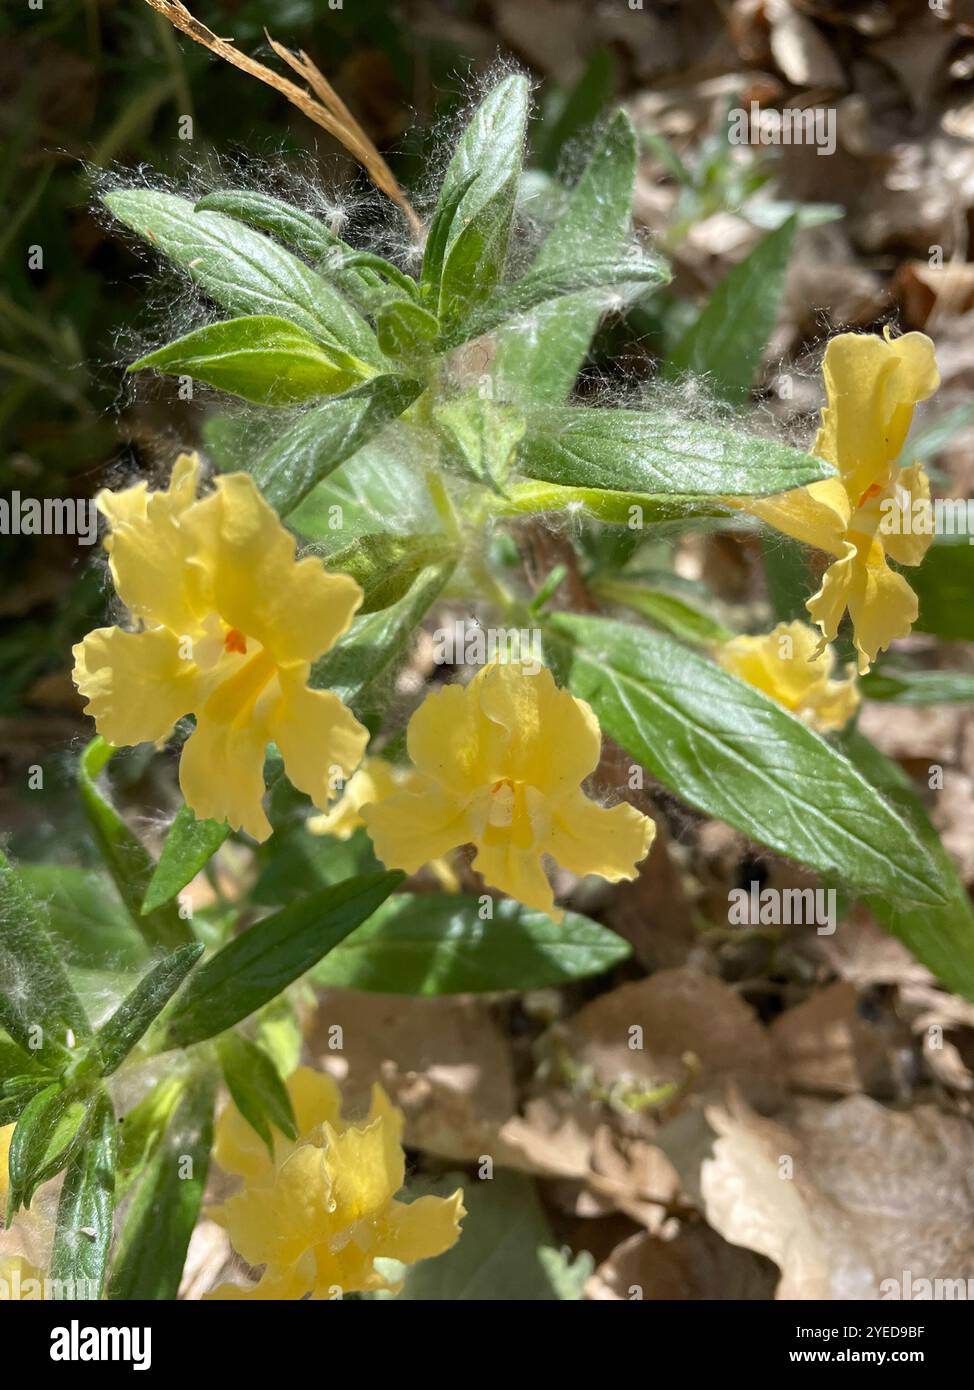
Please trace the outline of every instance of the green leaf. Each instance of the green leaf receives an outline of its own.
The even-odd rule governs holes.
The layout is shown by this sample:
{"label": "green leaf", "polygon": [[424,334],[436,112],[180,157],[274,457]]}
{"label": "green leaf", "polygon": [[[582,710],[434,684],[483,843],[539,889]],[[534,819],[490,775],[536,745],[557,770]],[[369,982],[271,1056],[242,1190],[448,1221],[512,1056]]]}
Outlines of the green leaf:
{"label": "green leaf", "polygon": [[622,492],[609,489],[561,486],[553,483],[531,482],[512,485],[507,491],[504,504],[497,509],[500,515],[583,510],[598,520],[613,525],[624,526],[635,532],[651,527],[682,528],[695,520],[726,519],[727,509],[719,505],[681,496],[653,496],[635,492]]}
{"label": "green leaf", "polygon": [[776,622],[787,622],[799,619],[808,623],[806,603],[818,586],[813,582],[804,546],[791,538],[769,530],[760,532],[760,544],[768,593]]}
{"label": "green leaf", "polygon": [[484,306],[442,337],[440,346],[450,350],[462,342],[488,332],[508,320],[516,318],[551,302],[586,291],[599,291],[600,312],[611,305],[610,289],[620,287],[614,298],[619,306],[643,293],[646,286],[666,283],[671,277],[666,263],[656,256],[622,257],[604,255],[590,260],[575,259],[573,263],[536,267],[507,289],[498,293]]}
{"label": "green leaf", "polygon": [[324,395],[336,395],[356,386],[372,373],[370,367],[337,348],[323,345],[288,320],[268,315],[255,315],[231,319],[204,326],[140,358],[127,369],[131,372],[152,367],[170,375],[185,375],[251,402],[271,406],[286,406]]}
{"label": "green leaf", "polygon": [[613,61],[611,51],[601,47],[591,54],[585,71],[560,105],[557,115],[552,119],[546,116],[538,146],[538,161],[542,168],[555,172],[569,145],[585,135],[601,114],[611,97],[613,82]]}
{"label": "green leaf", "polygon": [[272,1125],[292,1141],[296,1136],[296,1121],[288,1092],[272,1061],[261,1048],[231,1030],[218,1039],[217,1048],[224,1077],[232,1098],[239,1111],[273,1153]]}
{"label": "green leaf", "polygon": [[102,1062],[102,1076],[110,1075],[125,1059],[179,988],[204,951],[202,942],[179,948],[151,970],[125,999],[97,1032],[96,1043]]}
{"label": "green leaf", "polygon": [[8,1158],[9,1192],[6,1208],[6,1223],[8,1227],[21,1206],[29,1208],[37,1188],[58,1174],[65,1166],[86,1115],[85,1102],[58,1083],[47,1087],[37,1093],[22,1112],[11,1140]]}
{"label": "green leaf", "polygon": [[388,608],[406,594],[421,571],[437,559],[442,560],[452,547],[442,534],[403,536],[380,534],[360,537],[348,546],[331,554],[328,561],[329,570],[351,575],[363,589],[364,598],[358,614],[366,615]]}
{"label": "green leaf", "polygon": [[71,1154],[61,1192],[52,1247],[50,1276],[61,1283],[65,1298],[98,1300],[101,1296],[113,1226],[115,1161],[117,1144],[115,1115],[108,1093],[100,1089],[94,1096],[85,1125]]}
{"label": "green leaf", "polygon": [[921,565],[904,571],[904,576],[917,595],[919,602],[919,615],[914,628],[943,638],[957,640],[974,640],[974,606],[971,602],[971,595],[974,591],[974,549],[963,537],[960,542],[941,542],[931,545]]}
{"label": "green leaf", "polygon": [[676,345],[664,370],[669,379],[688,373],[707,377],[715,394],[734,403],[741,401],[749,390],[775,324],[798,221],[794,215],[759,242],[749,254],[724,277],[693,324]]}
{"label": "green leaf", "polygon": [[266,918],[241,934],[208,960],[190,979],[167,1020],[166,1047],[188,1046],[223,1032],[281,993],[381,905],[404,876],[397,871],[355,878],[325,889]]}
{"label": "green leaf", "polygon": [[620,580],[595,580],[592,586],[593,591],[600,600],[630,608],[684,641],[704,645],[727,640],[733,635],[731,631],[707,614],[671,592],[624,579]]}
{"label": "green leaf", "polygon": [[433,349],[439,330],[439,323],[436,317],[416,303],[406,300],[393,302],[379,310],[376,319],[377,338],[382,351],[389,357],[409,361],[429,355]]}
{"label": "green leaf", "polygon": [[522,163],[528,111],[529,85],[525,76],[511,75],[496,86],[479,105],[460,140],[446,172],[438,205],[451,201],[459,187],[468,184],[456,207],[444,240],[441,272],[438,278],[438,318],[449,328],[491,297],[504,271]]}
{"label": "green leaf", "polygon": [[833,469],[820,460],[772,440],[695,421],[684,416],[621,409],[563,406],[543,408],[528,414],[528,433],[521,447],[519,469],[529,477],[566,486],[688,496],[757,496],[779,492],[830,476]]}
{"label": "green leaf", "polygon": [[884,665],[880,668],[874,668],[858,682],[861,693],[866,698],[912,705],[927,705],[943,703],[964,703],[974,701],[974,674],[967,672],[940,670],[913,670]]}
{"label": "green leaf", "polygon": [[234,314],[270,314],[287,319],[319,341],[338,347],[379,368],[383,359],[371,329],[340,292],[298,258],[247,225],[216,211],[195,211],[191,202],[161,191],[142,189],[119,189],[107,195],[104,201],[109,210],[187,273],[210,298]]}
{"label": "green leaf", "polygon": [[349,632],[313,667],[312,686],[333,690],[360,718],[404,657],[415,630],[441,592],[454,566],[452,557],[442,563],[430,565],[418,575],[412,587],[404,597],[387,608],[355,620]]}
{"label": "green leaf", "polygon": [[4,1086],[0,1086],[0,1127],[14,1124],[19,1120],[30,1103],[52,1083],[53,1078],[49,1076],[41,1077],[18,1076],[9,1080]]}
{"label": "green leaf", "polygon": [[177,813],[167,833],[159,858],[147,887],[141,910],[143,916],[174,900],[184,887],[197,875],[225,841],[230,832],[228,824],[204,818],[199,820],[190,807],[182,805]]}
{"label": "green leaf", "polygon": [[772,700],[669,637],[600,618],[554,615],[549,621],[555,640],[550,646],[574,694],[591,704],[605,732],[683,800],[778,852],[860,888],[888,892],[914,902],[943,904],[944,890],[936,864],[918,844],[911,828],[839,751]]}
{"label": "green leaf", "polygon": [[22,1049],[45,1064],[61,1070],[66,1062],[65,1049],[69,1044],[68,1029],[79,1039],[90,1035],[91,1028],[80,1002],[44,929],[39,912],[10,863],[0,850],[0,977],[3,983],[0,993],[0,1024]]}
{"label": "green leaf", "polygon": [[323,265],[330,280],[345,294],[359,304],[369,305],[386,294],[381,279],[373,271],[359,267],[347,268],[346,258],[355,251],[324,223],[301,209],[268,195],[248,190],[226,190],[208,194],[194,205],[197,212],[210,210],[225,213],[259,230],[268,232],[296,250],[319,268]]}
{"label": "green leaf", "polygon": [[139,968],[147,958],[147,947],[109,879],[102,871],[66,865],[30,864],[17,866],[21,880],[42,911],[47,931],[61,960],[70,966],[97,970]]}
{"label": "green leaf", "polygon": [[481,919],[479,898],[444,894],[428,895],[396,894],[327,956],[312,973],[316,984],[373,992],[430,996],[471,992],[520,991],[555,986],[604,972],[631,954],[629,943],[581,914],[568,912],[558,925],[546,914],[532,911],[509,899],[495,901],[492,918]]}
{"label": "green leaf", "polygon": [[464,475],[503,494],[516,451],[525,433],[526,424],[523,414],[513,406],[482,399],[474,392],[442,402],[433,407],[433,418],[441,438],[446,446],[448,457]]}
{"label": "green leaf", "polygon": [[211,1077],[197,1074],[191,1078],[167,1116],[165,1128],[136,1179],[115,1252],[108,1296],[113,1300],[174,1300],[177,1295],[190,1238],[197,1221],[208,1172],[212,1142],[215,1083]]}
{"label": "green leaf", "polygon": [[933,860],[948,897],[943,905],[918,907],[893,894],[867,896],[867,905],[880,923],[895,936],[950,990],[968,1000],[974,1000],[974,909],[965,886],[905,772],[870,743],[863,735],[854,730],[844,736],[844,745],[856,767],[887,797],[913,830],[917,843]]}
{"label": "green leaf", "polygon": [[133,922],[151,949],[160,948],[170,950],[193,941],[192,932],[173,903],[165,904],[143,915],[142,907],[155,867],[149,853],[98,789],[96,780],[116,750],[98,735],[82,752],[79,763],[79,789],[83,808],[97,846]]}
{"label": "green leaf", "polygon": [[295,509],[317,484],[406,410],[424,390],[421,383],[405,377],[382,375],[347,393],[302,414],[249,469],[266,499],[283,517]]}
{"label": "green leaf", "polygon": [[[615,114],[533,263],[533,271],[569,266],[580,256],[623,254],[630,227],[637,158],[636,134],[628,117],[621,111]],[[603,296],[597,292],[585,292],[545,305],[534,313],[530,334],[515,327],[498,332],[492,368],[505,398],[560,404],[572,388],[604,310]]]}
{"label": "green leaf", "polygon": [[404,1270],[405,1282],[398,1300],[417,1301],[556,1301],[559,1295],[539,1252],[555,1244],[554,1237],[531,1178],[499,1169],[490,1180],[470,1180],[466,1174],[451,1174],[427,1184],[412,1183],[414,1192],[447,1196],[461,1186],[467,1214],[462,1223],[460,1240],[448,1251],[434,1259],[422,1261]]}

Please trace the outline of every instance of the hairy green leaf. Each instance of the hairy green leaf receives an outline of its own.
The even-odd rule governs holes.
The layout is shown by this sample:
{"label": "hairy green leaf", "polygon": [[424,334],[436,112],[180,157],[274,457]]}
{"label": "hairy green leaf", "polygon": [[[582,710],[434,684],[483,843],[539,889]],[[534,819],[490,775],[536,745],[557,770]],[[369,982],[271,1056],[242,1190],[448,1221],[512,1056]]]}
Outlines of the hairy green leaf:
{"label": "hairy green leaf", "polygon": [[591,703],[604,731],[683,800],[779,852],[859,888],[889,892],[916,903],[943,904],[946,892],[937,866],[908,825],[841,752],[761,692],[736,679],[714,663],[665,635],[598,618],[555,615],[549,621],[552,652],[575,695]]}
{"label": "hairy green leaf", "polygon": [[373,369],[338,348],[323,345],[288,320],[268,315],[253,315],[214,323],[196,330],[140,358],[127,369],[131,372],[151,367],[169,375],[185,375],[252,402],[270,406],[286,406],[324,395],[336,395],[363,383]]}
{"label": "hairy green leaf", "polygon": [[356,878],[325,889],[260,921],[223,947],[192,975],[167,1018],[166,1044],[169,1048],[187,1046],[225,1031],[280,994],[290,984],[302,975],[375,910],[404,878],[400,872],[390,872]]}

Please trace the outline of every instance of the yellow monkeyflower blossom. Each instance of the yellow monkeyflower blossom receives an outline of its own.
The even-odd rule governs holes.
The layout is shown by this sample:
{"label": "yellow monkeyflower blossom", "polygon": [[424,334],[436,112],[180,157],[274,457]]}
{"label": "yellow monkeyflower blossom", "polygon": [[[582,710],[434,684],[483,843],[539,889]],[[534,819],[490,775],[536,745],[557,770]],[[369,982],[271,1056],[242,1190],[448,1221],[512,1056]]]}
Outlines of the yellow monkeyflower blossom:
{"label": "yellow monkeyflower blossom", "polygon": [[722,644],[716,653],[719,664],[726,670],[761,691],[822,733],[842,729],[858,708],[860,697],[852,667],[846,680],[833,679],[835,656],[832,649],[818,650],[817,634],[805,623],[796,621],[789,623],[779,623],[770,633],[758,636],[738,636]]}
{"label": "yellow monkeyflower blossom", "polygon": [[120,492],[102,491],[95,501],[112,528],[105,542],[115,587],[138,628],[104,627],[91,632],[74,649],[74,679],[101,734],[114,746],[166,740],[179,718],[193,712],[197,725],[181,752],[180,785],[185,800],[198,816],[223,821],[263,841],[272,831],[262,806],[264,749],[272,740],[280,750],[289,779],[322,810],[327,808],[336,769],[346,776],[360,761],[369,735],[334,694],[307,686],[311,664],[346,632],[363,595],[351,576],[328,573],[318,558],[295,559],[295,542],[246,473],[218,476],[212,493],[197,499],[198,457],[184,454],[177,459],[167,491],[149,492],[144,481]]}
{"label": "yellow monkeyflower blossom", "polygon": [[791,537],[834,555],[819,591],[806,604],[821,633],[820,650],[835,637],[846,609],[852,620],[860,674],[864,674],[879,652],[909,633],[919,611],[916,596],[903,576],[887,566],[887,557],[905,565],[919,565],[931,541],[930,534],[885,532],[880,524],[894,506],[929,501],[929,481],[922,465],[895,466],[910,428],[915,405],[929,398],[940,384],[932,343],[925,335],[913,331],[899,338],[844,333],[829,341],[823,366],[827,403],[812,452],[836,466],[838,476],[765,499],[726,499]]}
{"label": "yellow monkeyflower blossom", "polygon": [[556,686],[550,671],[516,662],[487,665],[467,686],[453,685],[428,696],[410,720],[406,744],[418,774],[415,784],[363,809],[362,813],[380,861],[411,873],[457,846],[472,842],[478,850],[474,865],[489,883],[530,907],[560,918],[541,860],[545,853],[576,875],[596,874],[613,882],[635,877],[637,864],[647,854],[655,832],[654,822],[625,803],[606,810],[589,799],[579,787],[601,759],[601,731],[591,707]]}
{"label": "yellow monkeyflower blossom", "polygon": [[224,1109],[216,1125],[214,1156],[221,1168],[244,1179],[242,1189],[208,1214],[227,1231],[233,1248],[249,1265],[265,1267],[258,1284],[248,1289],[226,1284],[215,1289],[208,1298],[278,1300],[335,1298],[349,1293],[396,1288],[373,1265],[378,1257],[408,1264],[441,1254],[457,1241],[464,1212],[461,1189],[448,1198],[423,1196],[408,1204],[393,1199],[405,1180],[405,1162],[401,1142],[403,1117],[378,1085],[373,1087],[370,1113],[360,1125],[342,1121],[339,1089],[328,1075],[301,1067],[287,1080],[299,1137],[295,1143],[275,1133],[273,1156],[233,1104]]}
{"label": "yellow monkeyflower blossom", "polygon": [[331,835],[343,841],[350,839],[354,832],[366,824],[361,813],[363,806],[383,799],[397,790],[408,785],[414,775],[410,769],[397,767],[383,757],[365,757],[359,767],[345,785],[339,801],[326,813],[309,818],[306,824],[310,833]]}

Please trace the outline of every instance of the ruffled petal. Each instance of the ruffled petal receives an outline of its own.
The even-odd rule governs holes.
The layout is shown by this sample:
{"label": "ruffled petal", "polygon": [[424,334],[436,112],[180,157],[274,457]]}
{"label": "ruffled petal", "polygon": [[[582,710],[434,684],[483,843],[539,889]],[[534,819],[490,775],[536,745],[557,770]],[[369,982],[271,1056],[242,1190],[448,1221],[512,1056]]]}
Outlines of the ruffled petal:
{"label": "ruffled petal", "polygon": [[313,1130],[326,1123],[336,1126],[340,1122],[341,1098],[338,1086],[328,1074],[308,1067],[299,1067],[291,1074],[286,1083],[289,1096],[291,1100],[299,1136],[308,1136]]}
{"label": "ruffled petal", "polygon": [[197,726],[182,750],[179,773],[180,786],[184,799],[198,817],[228,822],[232,829],[245,831],[260,842],[269,837],[272,828],[263,808],[264,783],[263,770],[268,733],[262,725],[218,721],[204,711],[198,716]]}
{"label": "ruffled petal", "polygon": [[448,1197],[423,1196],[410,1203],[392,1202],[386,1212],[377,1235],[374,1256],[395,1259],[408,1264],[443,1253],[454,1245],[460,1236],[460,1222],[466,1214],[461,1188]]}
{"label": "ruffled petal", "polygon": [[820,590],[807,604],[808,610],[819,626],[825,641],[833,640],[844,612],[848,608],[852,620],[860,674],[865,674],[881,649],[885,650],[894,639],[907,636],[919,612],[916,596],[905,579],[887,566],[882,545],[878,539],[865,539],[859,548],[849,543],[845,556],[828,568]]}
{"label": "ruffled petal", "polygon": [[280,697],[269,710],[268,721],[270,736],[279,748],[289,780],[299,790],[305,792],[319,809],[326,810],[339,781],[348,778],[361,760],[369,739],[368,732],[333,692],[307,688],[305,668],[280,672]]}
{"label": "ruffled petal", "polygon": [[431,780],[421,784],[417,778],[418,790],[398,792],[380,802],[363,806],[362,816],[378,858],[388,868],[398,868],[412,874],[427,863],[468,842],[470,837],[463,811],[453,795]]}
{"label": "ruffled petal", "polygon": [[181,658],[179,638],[163,627],[133,634],[117,627],[95,629],[72,649],[75,662],[73,677],[76,686],[89,702],[84,711],[94,719],[99,732],[112,745],[124,746],[147,742],[158,742],[168,737],[176,721],[194,709],[199,695],[199,674],[193,663]]}
{"label": "ruffled petal", "polygon": [[380,1116],[362,1126],[351,1125],[340,1133],[325,1125],[323,1132],[326,1140],[322,1149],[333,1222],[341,1227],[380,1213],[391,1198],[402,1187],[405,1177],[404,1154],[399,1142],[399,1126],[386,1123]]}
{"label": "ruffled petal", "polygon": [[595,874],[611,882],[635,878],[638,865],[648,854],[656,831],[654,822],[629,804],[621,803],[611,808],[602,808],[578,790],[557,806],[542,847],[562,867],[579,876]]}
{"label": "ruffled petal", "polygon": [[861,702],[861,697],[854,675],[845,681],[827,680],[822,689],[809,704],[811,722],[818,731],[824,733],[838,730],[844,727],[854,715]]}
{"label": "ruffled petal", "polygon": [[918,463],[900,471],[890,491],[890,497],[897,504],[890,519],[898,522],[899,528],[887,532],[880,522],[881,539],[886,554],[899,564],[914,566],[921,563],[933,540],[933,521],[929,478],[923,465]]}
{"label": "ruffled petal", "polygon": [[311,556],[295,561],[295,540],[260,494],[249,474],[233,473],[217,478],[214,492],[196,505],[184,520],[184,526],[192,531],[195,543],[193,562],[205,572],[213,606],[225,623],[272,652],[278,665],[312,661],[331,648],[339,637],[347,631],[362,600],[362,590],[349,575],[327,573],[320,559]]}
{"label": "ruffled petal", "polygon": [[483,784],[488,775],[483,763],[482,747],[486,732],[478,698],[461,685],[451,685],[427,696],[410,719],[407,732],[407,745],[410,758],[421,774],[460,796],[467,795]]}
{"label": "ruffled petal", "polygon": [[473,867],[481,873],[486,883],[516,899],[528,907],[548,914],[556,921],[560,921],[564,915],[561,910],[555,908],[553,891],[541,865],[541,848],[519,849],[508,844],[479,845]]}
{"label": "ruffled petal", "polygon": [[829,478],[807,486],[764,498],[726,498],[726,503],[748,512],[778,531],[800,542],[837,556],[841,554],[843,541],[851,513],[849,498],[840,478]]}
{"label": "ruffled petal", "polygon": [[192,542],[182,523],[194,503],[200,464],[197,455],[182,455],[175,461],[168,489],[149,492],[144,481],[118,493],[102,490],[95,501],[112,528],[105,542],[116,592],[134,615],[149,624],[161,624],[179,636],[193,635],[206,611],[206,602],[198,587],[198,575],[188,563]]}
{"label": "ruffled petal", "polygon": [[924,334],[912,333],[893,339],[867,334],[841,334],[830,341],[822,364],[828,404],[822,413],[822,424],[812,451],[838,467],[854,504],[872,485],[886,486],[892,466],[902,449],[911,424],[915,405],[933,394],[939,383],[933,344]]}
{"label": "ruffled petal", "polygon": [[557,686],[548,668],[534,669],[515,662],[489,664],[468,686],[468,698],[477,697],[486,723],[482,757],[490,781],[501,775],[519,780],[555,799],[577,785],[596,768],[601,754],[601,730],[591,707]]}
{"label": "ruffled petal", "polygon": [[250,1123],[246,1121],[233,1102],[226,1105],[218,1116],[214,1129],[213,1159],[225,1173],[241,1177],[252,1183],[265,1185],[272,1181],[275,1169],[268,1148]]}

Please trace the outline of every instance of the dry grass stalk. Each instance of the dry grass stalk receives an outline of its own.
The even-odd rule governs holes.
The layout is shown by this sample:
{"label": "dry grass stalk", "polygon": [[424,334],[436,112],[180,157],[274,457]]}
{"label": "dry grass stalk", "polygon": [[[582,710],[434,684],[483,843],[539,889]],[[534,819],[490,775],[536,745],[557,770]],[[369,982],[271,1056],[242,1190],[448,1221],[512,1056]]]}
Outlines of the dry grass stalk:
{"label": "dry grass stalk", "polygon": [[233,42],[219,37],[193,17],[181,0],[145,0],[149,5],[163,16],[176,28],[221,58],[278,91],[309,118],[337,139],[362,166],[374,184],[400,208],[414,233],[422,234],[422,223],[382,156],[321,72],[304,51],[296,54],[267,36],[274,53],[290,66],[311,87],[311,93],[235,48]]}

